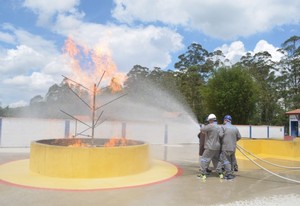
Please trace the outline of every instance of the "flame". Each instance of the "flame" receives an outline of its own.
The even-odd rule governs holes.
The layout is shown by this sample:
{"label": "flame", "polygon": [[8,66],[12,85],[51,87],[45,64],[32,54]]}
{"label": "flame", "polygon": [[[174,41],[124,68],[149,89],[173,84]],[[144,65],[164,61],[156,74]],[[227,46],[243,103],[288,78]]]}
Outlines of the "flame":
{"label": "flame", "polygon": [[89,145],[85,143],[83,143],[80,139],[76,139],[74,143],[70,145],[67,146],[70,147],[88,147]]}
{"label": "flame", "polygon": [[119,79],[118,79],[114,77],[113,79],[112,77],[110,84],[110,88],[111,88],[113,92],[117,92],[122,90],[122,86]]}
{"label": "flame", "polygon": [[114,93],[121,90],[126,79],[126,74],[117,71],[117,68],[114,62],[113,62],[111,53],[109,49],[104,45],[97,45],[93,48],[89,48],[88,46],[84,45],[80,45],[76,44],[74,40],[70,36],[65,42],[64,51],[65,55],[70,59],[70,64],[72,71],[72,75],[71,79],[87,87],[92,90],[94,84],[98,83],[102,75],[104,74],[103,78],[100,82],[109,86]]}
{"label": "flame", "polygon": [[126,146],[128,142],[126,138],[120,138],[114,137],[110,139],[109,140],[109,141],[104,144],[104,147],[111,147],[122,146]]}

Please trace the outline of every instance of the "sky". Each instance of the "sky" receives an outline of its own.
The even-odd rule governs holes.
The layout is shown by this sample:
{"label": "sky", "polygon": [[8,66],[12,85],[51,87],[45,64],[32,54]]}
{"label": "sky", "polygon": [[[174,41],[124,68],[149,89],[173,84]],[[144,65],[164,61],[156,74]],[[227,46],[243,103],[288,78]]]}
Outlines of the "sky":
{"label": "sky", "polygon": [[295,35],[300,36],[300,0],[294,0],[200,0],[98,0],[0,0],[0,107],[15,107],[28,105],[31,98],[37,95],[45,96],[50,86],[61,83],[63,79],[62,75],[68,75],[72,72],[69,61],[64,53],[65,41],[71,37],[75,42],[88,48],[101,47],[108,49],[118,71],[126,74],[135,64],[150,68],[159,67],[165,70],[174,69],[174,65],[178,60],[178,56],[186,52],[189,45],[195,42],[200,44],[210,52],[221,49],[227,58],[233,63],[247,52],[254,53],[267,50],[277,62],[282,55],[277,50],[285,40]]}

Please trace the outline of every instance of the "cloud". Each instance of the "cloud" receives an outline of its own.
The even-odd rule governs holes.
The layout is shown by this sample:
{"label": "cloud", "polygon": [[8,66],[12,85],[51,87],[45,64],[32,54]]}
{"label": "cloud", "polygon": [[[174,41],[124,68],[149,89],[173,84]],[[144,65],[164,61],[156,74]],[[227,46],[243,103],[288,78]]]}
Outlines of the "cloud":
{"label": "cloud", "polygon": [[246,51],[243,42],[239,41],[234,41],[236,42],[232,42],[230,45],[224,44],[220,47],[219,47],[214,50],[221,50],[223,53],[225,57],[225,59],[227,59],[233,64],[239,61],[241,56],[242,57],[245,53],[246,55]]}
{"label": "cloud", "polygon": [[19,102],[28,102],[23,105],[28,104],[29,100],[36,95],[40,95],[44,96],[51,85],[57,83],[57,80],[52,77],[54,76],[38,72],[34,72],[29,75],[17,75],[2,79],[0,84],[1,86],[0,91],[1,95],[0,102],[4,105],[14,105],[15,108],[17,104],[19,106],[20,106]]}
{"label": "cloud", "polygon": [[23,6],[28,8],[34,11],[38,16],[38,22],[37,20],[38,25],[42,26],[49,23],[49,21],[52,17],[58,13],[66,12],[75,10],[75,6],[79,5],[80,1],[81,0],[50,0],[52,1],[46,0],[38,0],[40,1],[32,0],[25,0],[23,4]]}
{"label": "cloud", "polygon": [[22,44],[26,45],[34,50],[39,52],[40,53],[45,56],[51,56],[59,54],[60,52],[58,51],[54,42],[50,40],[46,40],[46,39],[38,35],[33,34],[23,29],[17,29],[12,27],[11,30],[11,32],[13,32],[15,37],[17,41],[16,43],[18,44]]}
{"label": "cloud", "polygon": [[0,31],[0,41],[7,43],[12,44],[15,42],[15,39],[11,34],[3,32]]}
{"label": "cloud", "polygon": [[1,101],[3,105],[9,104],[18,100],[29,101],[34,96],[38,94],[45,95],[49,87],[55,83],[59,83],[63,80],[62,74],[66,75],[71,71],[61,53],[61,48],[57,49],[54,42],[45,39],[38,35],[35,35],[22,29],[16,29],[13,25],[7,24],[2,27],[7,32],[9,32],[14,40],[15,41],[10,43],[13,44],[14,48],[5,49],[1,47],[0,58],[0,85]]}
{"label": "cloud", "polygon": [[284,56],[281,52],[276,51],[280,48],[278,48],[274,47],[273,45],[268,43],[268,42],[264,40],[260,40],[256,45],[254,50],[252,51],[255,53],[263,52],[264,51],[268,51],[272,56],[272,60],[277,62],[281,60],[280,59]]}
{"label": "cloud", "polygon": [[43,65],[44,64],[42,56],[36,51],[29,47],[25,45],[20,45],[15,49],[11,49],[7,50],[7,52],[5,56],[1,57],[0,66],[0,73],[4,73],[8,72],[12,75],[18,73],[23,73],[23,72],[27,73],[28,70],[40,69],[41,65]]}
{"label": "cloud", "polygon": [[269,52],[272,56],[272,60],[277,62],[280,61],[280,60],[283,55],[282,53],[277,51],[279,49],[270,44],[264,40],[260,40],[256,45],[253,51],[246,51],[245,47],[243,43],[244,42],[238,41],[232,42],[230,45],[224,44],[220,47],[219,47],[214,50],[221,50],[225,56],[225,58],[229,60],[231,64],[233,64],[239,61],[241,57],[247,53],[248,52],[252,54],[253,55],[257,53],[265,51]]}
{"label": "cloud", "polygon": [[54,84],[55,82],[52,77],[53,76],[45,74],[38,72],[34,72],[29,76],[21,75],[15,76],[11,78],[6,79],[2,82],[5,84],[11,85],[19,87],[28,87],[28,85],[31,85],[31,88],[37,90],[43,89],[47,89],[49,85]]}
{"label": "cloud", "polygon": [[201,31],[207,35],[215,38],[231,40],[241,36],[246,37],[261,32],[268,31],[277,26],[285,24],[298,24],[300,21],[300,12],[299,14],[300,2],[297,0],[278,1],[268,0],[263,1],[259,0],[246,1],[234,0],[213,0],[209,1],[185,0],[178,0],[171,3],[167,3],[163,1],[157,0],[150,1],[146,0],[115,0],[115,7],[112,12],[113,17],[119,21],[130,24],[137,22],[148,23],[161,22],[168,25],[181,26],[185,28]]}
{"label": "cloud", "polygon": [[171,53],[179,50],[183,48],[182,40],[183,38],[180,34],[166,27],[146,26],[141,26],[131,27],[124,25],[120,25],[110,24],[106,25],[91,23],[87,23],[82,21],[80,16],[74,15],[59,15],[55,24],[52,29],[59,34],[67,37],[71,36],[76,42],[89,47],[92,47],[98,44],[105,44],[111,51],[114,60],[119,70],[127,73],[136,63],[150,68],[157,67],[166,68],[171,62]]}

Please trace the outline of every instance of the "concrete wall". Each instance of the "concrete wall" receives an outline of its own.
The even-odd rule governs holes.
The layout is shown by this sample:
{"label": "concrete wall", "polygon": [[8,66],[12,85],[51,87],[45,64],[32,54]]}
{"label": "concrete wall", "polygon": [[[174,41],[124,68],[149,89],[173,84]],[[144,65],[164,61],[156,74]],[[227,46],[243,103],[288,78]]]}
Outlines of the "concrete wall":
{"label": "concrete wall", "polygon": [[[139,140],[148,142],[152,144],[170,144],[193,143],[198,143],[197,135],[200,129],[197,123],[177,121],[141,121],[137,122],[131,121],[124,122],[114,121],[107,121],[99,125],[95,130],[95,138],[104,138],[108,139],[112,137],[120,137],[124,136],[129,139]],[[29,147],[31,142],[36,140],[43,139],[65,138],[73,135],[75,131],[80,132],[88,128],[87,126],[80,123],[76,124],[74,120],[48,119],[22,118],[0,118],[0,147]],[[260,126],[236,125],[238,128],[243,138],[261,138],[284,139],[284,127],[270,126]],[[90,130],[86,133],[90,135]]]}
{"label": "concrete wall", "polygon": [[[267,139],[259,140],[243,139],[239,141],[238,140],[238,145],[246,149],[250,152],[255,155],[262,154],[275,156],[282,157],[286,157],[299,159],[300,155],[300,142],[299,140],[293,141],[279,141],[274,139],[270,140],[265,140]],[[237,153],[238,156],[242,156],[242,155],[238,150]]]}
{"label": "concrete wall", "polygon": [[264,125],[260,126],[246,125],[236,125],[240,132],[242,137],[247,138],[263,139],[267,138],[278,139],[283,139],[284,137],[284,126],[268,126]]}

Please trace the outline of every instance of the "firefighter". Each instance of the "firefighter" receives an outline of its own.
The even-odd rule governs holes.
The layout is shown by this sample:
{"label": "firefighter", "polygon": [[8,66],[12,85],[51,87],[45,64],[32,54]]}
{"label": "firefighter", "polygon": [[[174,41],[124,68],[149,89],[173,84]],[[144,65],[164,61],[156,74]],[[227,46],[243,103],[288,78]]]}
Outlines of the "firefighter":
{"label": "firefighter", "polygon": [[[202,156],[204,152],[205,136],[205,132],[201,131],[201,129],[203,125],[200,125],[200,131],[198,135],[199,141],[199,157],[200,157]],[[204,122],[204,125],[207,125],[208,124],[207,117]]]}
{"label": "firefighter", "polygon": [[202,128],[201,127],[201,132],[205,133],[206,137],[205,139],[204,152],[200,160],[200,172],[197,176],[203,179],[206,179],[206,176],[209,175],[208,170],[209,165],[213,158],[214,159],[218,159],[220,155],[220,146],[221,148],[220,141],[220,136],[223,136],[222,130],[221,130],[220,126],[217,125],[217,119],[215,115],[214,114],[210,114],[207,119],[209,123],[210,124],[206,125]]}
{"label": "firefighter", "polygon": [[230,115],[226,115],[223,120],[223,124],[224,123],[221,127],[223,132],[222,131],[223,137],[221,134],[221,144],[222,142],[221,151],[220,160],[225,171],[224,172],[224,178],[227,179],[232,179],[236,176],[233,175],[233,170],[232,170],[234,162],[231,161],[235,158],[236,143],[241,137],[239,130],[234,126],[232,124],[232,118]]}

